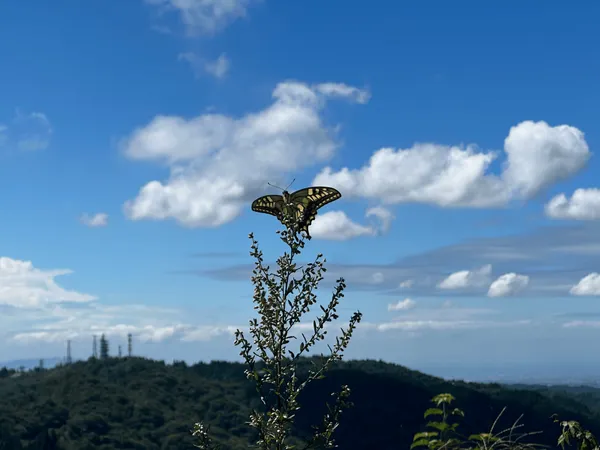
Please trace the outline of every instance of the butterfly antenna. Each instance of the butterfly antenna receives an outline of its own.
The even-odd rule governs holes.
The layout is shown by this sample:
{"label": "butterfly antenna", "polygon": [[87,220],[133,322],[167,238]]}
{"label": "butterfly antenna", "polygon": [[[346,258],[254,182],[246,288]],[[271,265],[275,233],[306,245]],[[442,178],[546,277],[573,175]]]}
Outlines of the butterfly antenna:
{"label": "butterfly antenna", "polygon": [[289,184],[286,188],[285,190],[287,191],[295,181],[295,177]]}
{"label": "butterfly antenna", "polygon": [[280,187],[275,185],[268,182],[267,184],[272,187],[276,188],[282,191],[286,190]]}

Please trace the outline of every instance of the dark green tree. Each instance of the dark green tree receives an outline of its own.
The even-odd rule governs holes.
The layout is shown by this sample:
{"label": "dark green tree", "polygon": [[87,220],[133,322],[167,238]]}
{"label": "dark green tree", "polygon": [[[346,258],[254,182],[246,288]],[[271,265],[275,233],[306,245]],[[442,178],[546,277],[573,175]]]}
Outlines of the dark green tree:
{"label": "dark green tree", "polygon": [[32,444],[28,446],[28,449],[33,450],[57,450],[57,438],[54,430],[45,430],[38,435],[35,440]]}
{"label": "dark green tree", "polygon": [[10,433],[6,427],[3,424],[0,428],[0,450],[22,450],[21,440],[16,436]]}

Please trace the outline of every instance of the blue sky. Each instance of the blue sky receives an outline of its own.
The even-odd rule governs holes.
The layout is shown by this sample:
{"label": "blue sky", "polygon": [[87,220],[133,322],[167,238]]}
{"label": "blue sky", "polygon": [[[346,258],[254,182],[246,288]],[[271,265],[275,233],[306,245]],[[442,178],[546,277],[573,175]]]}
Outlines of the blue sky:
{"label": "blue sky", "polygon": [[338,275],[349,283],[341,318],[360,308],[365,318],[347,356],[380,358],[416,368],[515,365],[519,367],[565,363],[584,366],[600,330],[600,206],[597,113],[600,63],[595,54],[599,6],[589,1],[581,4],[504,2],[494,6],[480,2],[343,2],[276,2],[268,0],[92,0],[83,5],[36,2],[0,4],[0,174],[2,222],[0,253],[1,360],[61,355],[70,337],[76,357],[88,356],[93,333],[106,332],[115,346],[133,331],[138,353],[159,358],[236,359],[231,332],[252,317],[248,232],[254,232],[271,261],[281,252],[274,218],[250,212],[251,199],[270,191],[266,183],[286,184],[296,177],[293,189],[316,183],[338,187],[344,198],[322,209],[311,229],[314,239],[306,246],[305,259],[323,251],[328,261],[327,289]]}

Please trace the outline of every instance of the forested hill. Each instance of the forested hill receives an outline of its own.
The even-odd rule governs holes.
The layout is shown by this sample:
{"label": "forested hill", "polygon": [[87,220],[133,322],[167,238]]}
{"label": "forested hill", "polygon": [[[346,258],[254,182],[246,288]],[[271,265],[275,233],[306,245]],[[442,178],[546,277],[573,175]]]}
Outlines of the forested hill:
{"label": "forested hill", "polygon": [[[46,370],[17,374],[4,370],[0,371],[0,430],[7,450],[19,448],[43,449],[193,449],[190,431],[194,422],[203,420],[210,424],[215,436],[230,449],[245,449],[252,434],[246,423],[250,409],[260,407],[254,386],[244,379],[242,364],[224,362],[200,363],[189,367],[182,363],[171,364],[139,358],[110,358],[106,360],[92,360]],[[552,397],[534,390],[521,390],[494,385],[449,382],[395,365],[374,361],[351,361],[337,364],[325,379],[315,382],[301,398],[302,409],[298,415],[297,435],[301,440],[320,420],[331,392],[339,390],[340,384],[349,384],[354,407],[344,412],[336,437],[340,449],[361,449],[401,450],[409,448],[414,433],[424,429],[423,413],[430,405],[429,400],[438,393],[450,392],[458,399],[456,405],[465,411],[463,433],[486,432],[502,408],[508,407],[497,429],[508,425],[522,414],[526,430],[545,432],[535,442],[555,445],[559,430],[549,417],[554,413],[565,419],[579,420],[594,432],[600,431],[600,416],[594,403],[583,404],[564,393]],[[302,364],[305,369],[310,362],[304,359]]]}

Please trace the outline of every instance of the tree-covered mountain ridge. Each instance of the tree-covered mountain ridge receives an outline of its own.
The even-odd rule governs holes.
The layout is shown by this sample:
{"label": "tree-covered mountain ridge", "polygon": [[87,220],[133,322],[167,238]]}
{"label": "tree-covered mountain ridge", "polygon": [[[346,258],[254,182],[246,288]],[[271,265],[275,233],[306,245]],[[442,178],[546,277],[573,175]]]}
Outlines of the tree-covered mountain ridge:
{"label": "tree-covered mountain ridge", "polygon": [[[4,450],[22,449],[192,449],[195,441],[189,432],[194,422],[201,421],[211,425],[211,432],[218,442],[231,449],[245,449],[256,436],[247,423],[250,411],[261,407],[254,386],[245,377],[243,363],[218,361],[188,365],[180,361],[173,364],[137,357],[83,360],[51,369],[17,372],[5,369],[0,370],[0,432],[5,443]],[[312,383],[301,396],[295,431],[299,443],[308,438],[314,418],[326,412],[325,400],[344,383],[351,388],[350,400],[355,405],[343,412],[343,418],[335,434],[339,449],[409,449],[415,433],[425,430],[424,411],[431,406],[430,399],[442,391],[456,396],[456,405],[466,412],[460,429],[465,435],[487,431],[505,406],[496,429],[506,428],[521,416],[525,430],[544,432],[535,436],[535,442],[555,447],[559,428],[551,419],[552,414],[579,421],[594,433],[600,432],[600,390],[585,388],[573,390],[448,381],[394,364],[371,360],[351,360],[334,363],[326,378]],[[315,358],[300,358],[298,372],[300,378],[305,374]]]}

